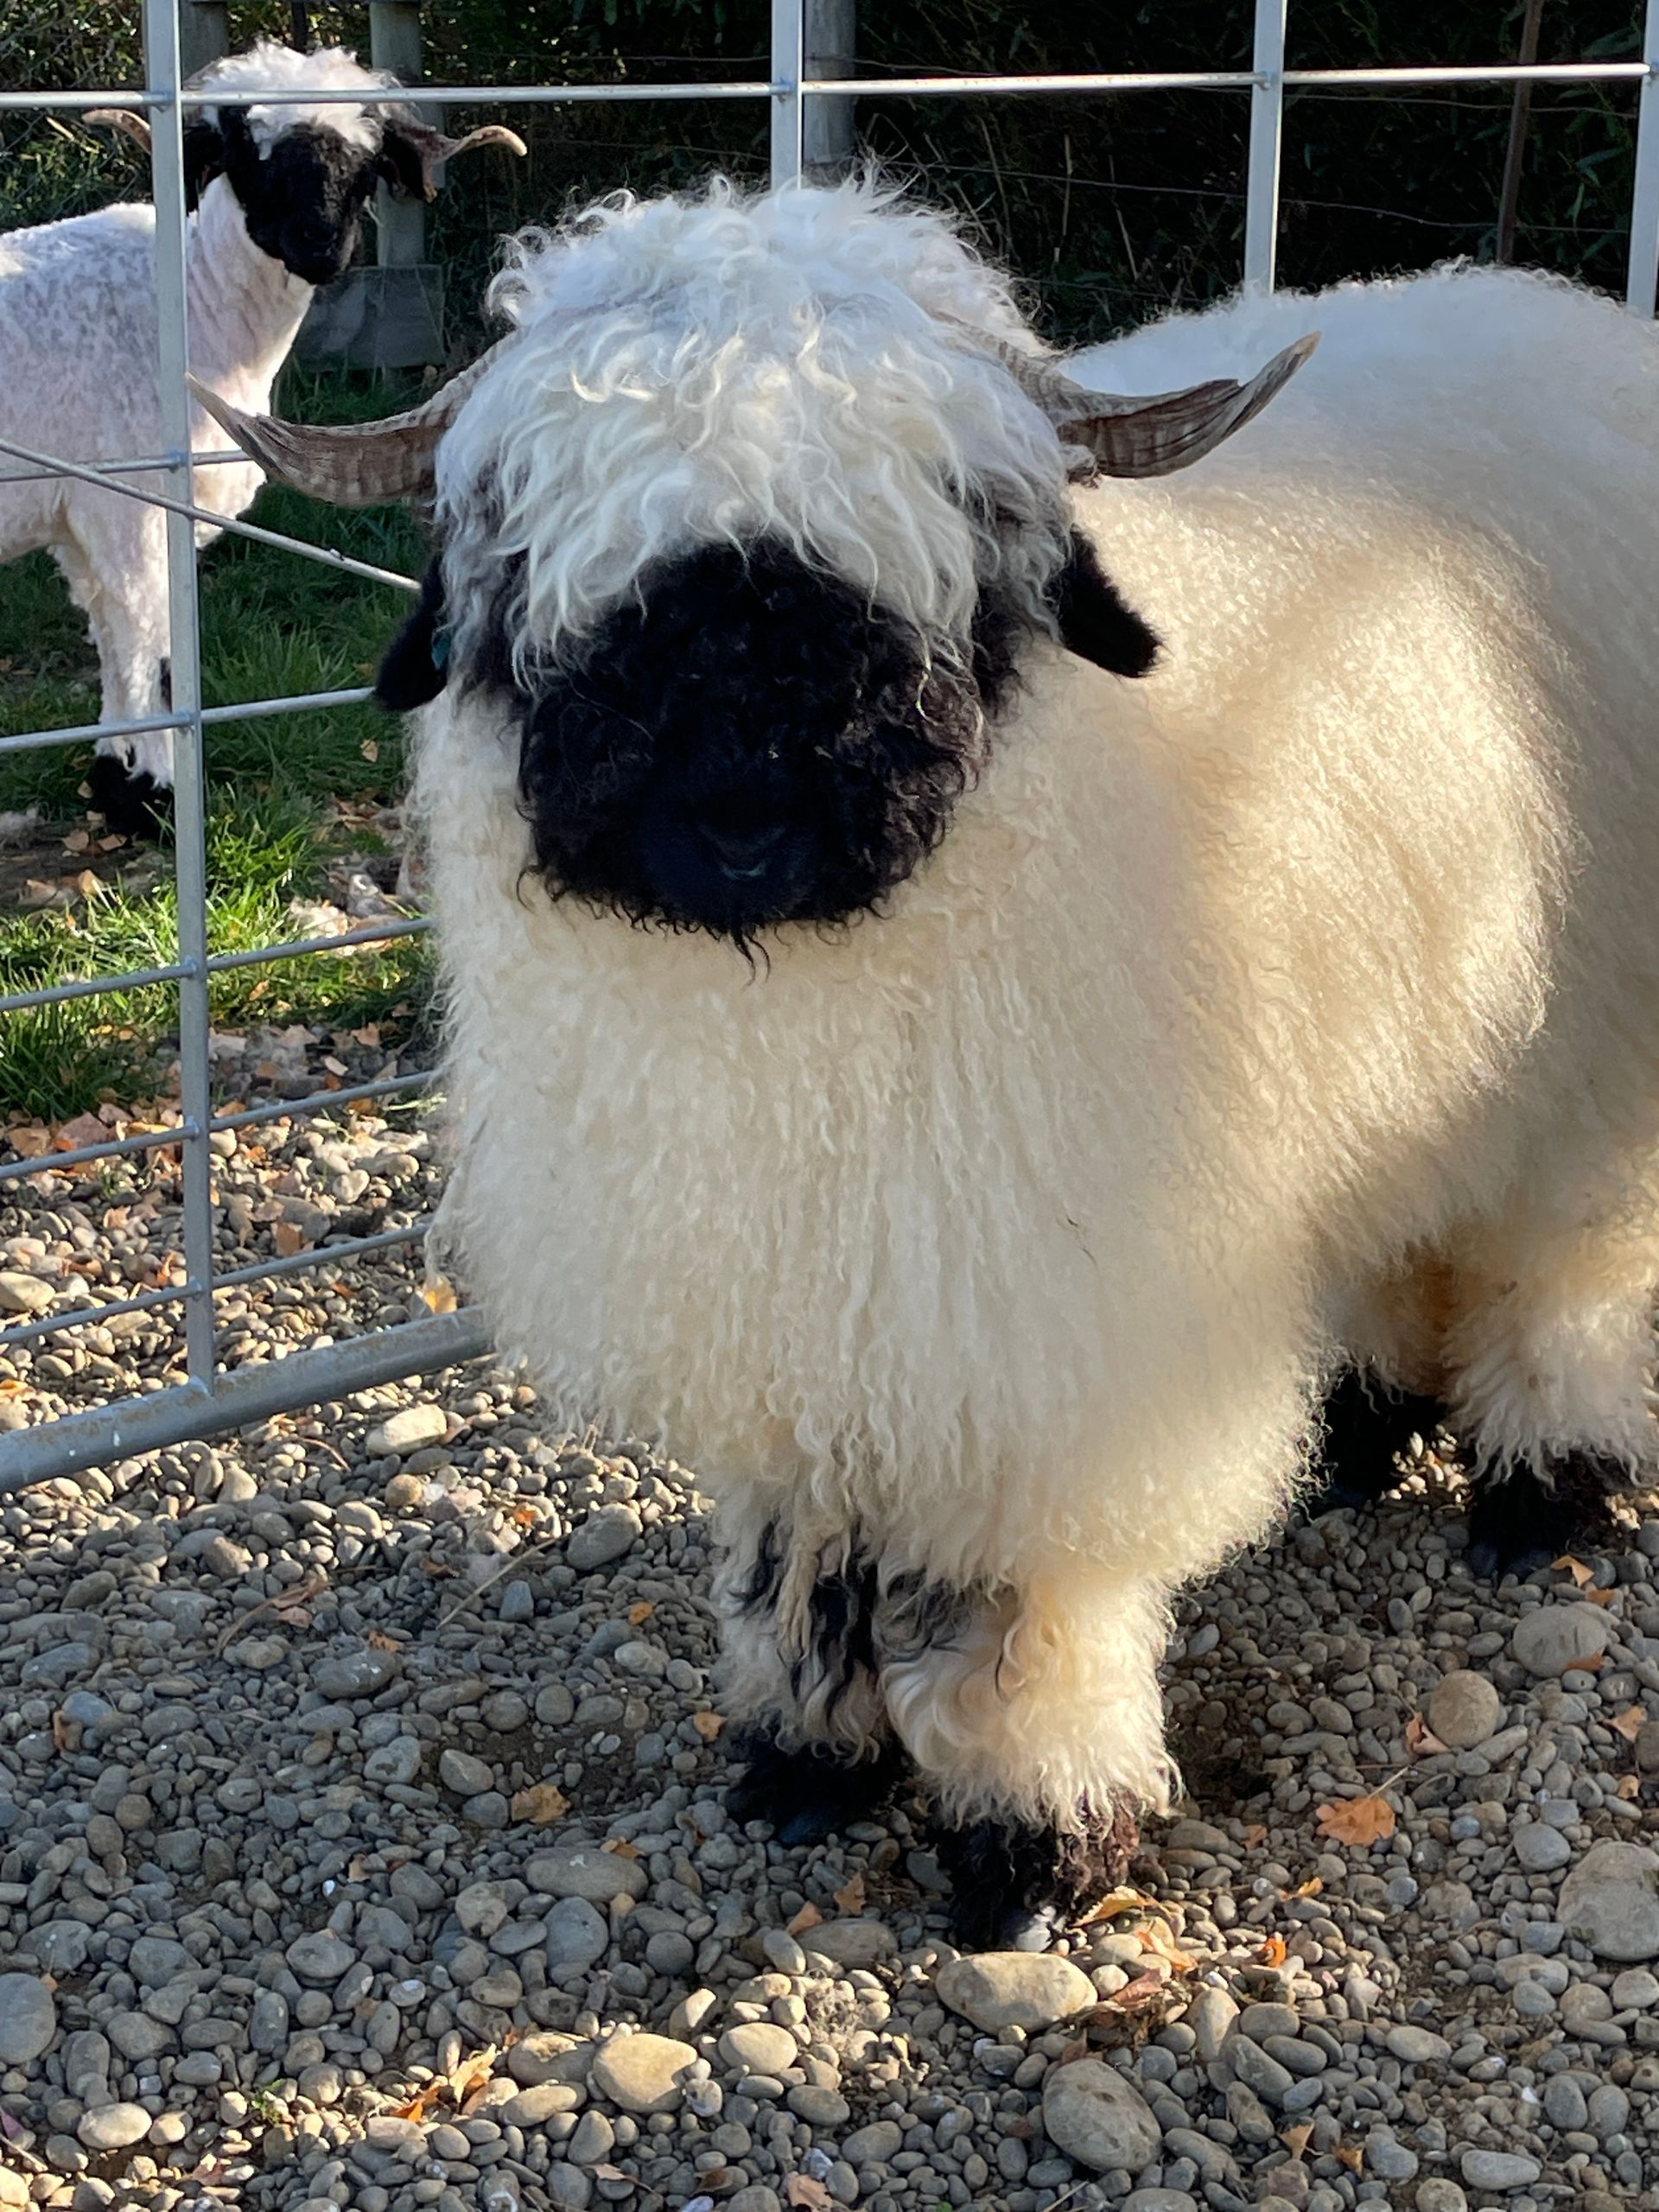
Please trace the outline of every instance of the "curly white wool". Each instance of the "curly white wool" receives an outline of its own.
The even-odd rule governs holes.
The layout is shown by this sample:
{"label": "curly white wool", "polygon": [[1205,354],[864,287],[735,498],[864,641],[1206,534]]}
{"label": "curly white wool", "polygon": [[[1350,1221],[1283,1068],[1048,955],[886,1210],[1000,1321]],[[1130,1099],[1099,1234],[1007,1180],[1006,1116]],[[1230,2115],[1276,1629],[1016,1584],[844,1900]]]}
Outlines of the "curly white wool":
{"label": "curly white wool", "polygon": [[[989,768],[890,912],[839,933],[779,930],[759,973],[711,938],[634,930],[542,890],[516,795],[516,730],[478,695],[445,695],[421,718],[419,774],[447,972],[458,1163],[447,1207],[506,1349],[528,1358],[556,1417],[667,1436],[716,1490],[740,1554],[778,1523],[805,1567],[855,1528],[887,1577],[912,1572],[981,1593],[976,1626],[798,1727],[865,1743],[886,1712],[949,1810],[1070,1820],[1082,1800],[1163,1800],[1167,1777],[1156,1681],[1167,1592],[1268,1529],[1299,1478],[1318,1388],[1338,1351],[1446,1393],[1489,1462],[1587,1446],[1652,1468],[1650,1291],[1659,1270],[1659,786],[1651,586],[1659,505],[1659,359],[1651,333],[1593,296],[1515,273],[1446,273],[1177,319],[1072,364],[1091,384],[1157,391],[1248,367],[1306,328],[1324,327],[1319,356],[1257,424],[1191,474],[1081,493],[1075,514],[1168,650],[1150,679],[1125,683],[1039,642]],[[994,477],[1040,518],[1059,464],[1021,400],[925,319],[963,309],[1010,327],[1007,296],[936,222],[851,193],[734,209],[619,208],[590,241],[533,249],[507,287],[528,334],[478,390],[442,451],[452,603],[466,620],[503,541],[531,564],[525,646],[539,655],[687,537],[774,529],[921,621],[957,623],[969,534],[949,487]],[[787,1654],[738,1619],[732,1711],[791,1712]]]}
{"label": "curly white wool", "polygon": [[[390,72],[366,68],[346,48],[319,48],[305,54],[272,41],[262,40],[245,52],[219,60],[196,84],[204,105],[211,105],[214,96],[262,91],[318,92],[385,90],[398,82]],[[384,109],[378,105],[360,107],[344,101],[283,102],[251,105],[246,111],[252,136],[263,151],[286,130],[302,127],[333,129],[349,144],[368,151],[380,142]]]}
{"label": "curly white wool", "polygon": [[[696,543],[745,544],[764,532],[907,618],[945,650],[954,650],[973,607],[976,578],[998,568],[1035,592],[1054,566],[1066,476],[1052,428],[1010,378],[947,320],[1023,336],[1005,281],[962,245],[942,220],[863,185],[747,201],[721,183],[699,200],[640,202],[623,195],[589,212],[574,234],[530,232],[516,241],[492,299],[521,331],[459,416],[442,450],[439,505],[453,572],[471,586],[454,603],[480,612],[479,578],[511,561],[524,564],[511,615],[521,664],[554,658],[564,641],[635,590],[652,563]],[[1004,510],[997,539],[962,504],[969,488]]]}

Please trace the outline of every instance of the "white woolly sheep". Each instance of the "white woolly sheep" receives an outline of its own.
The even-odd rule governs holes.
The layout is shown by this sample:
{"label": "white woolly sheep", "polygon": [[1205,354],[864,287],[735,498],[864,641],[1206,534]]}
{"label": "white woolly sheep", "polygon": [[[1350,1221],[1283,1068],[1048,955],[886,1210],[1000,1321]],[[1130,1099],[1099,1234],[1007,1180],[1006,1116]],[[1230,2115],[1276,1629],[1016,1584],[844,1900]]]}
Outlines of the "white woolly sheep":
{"label": "white woolly sheep", "polygon": [[[420,715],[418,779],[444,953],[458,1160],[446,1213],[507,1351],[530,1361],[554,1416],[669,1437],[720,1497],[730,1709],[760,1745],[735,1803],[797,1842],[855,1810],[907,1752],[935,1802],[963,1936],[1005,1940],[1116,1872],[1137,1812],[1168,1796],[1157,1672],[1170,1592],[1274,1525],[1318,1442],[1319,1393],[1344,1370],[1378,1384],[1369,1436],[1345,1405],[1346,1480],[1394,1482],[1389,1393],[1429,1394],[1485,1471],[1484,1548],[1520,1544],[1567,1470],[1654,1471],[1650,1299],[1659,1268],[1659,354],[1652,331],[1565,283],[1476,270],[1228,304],[1057,365],[1039,354],[1001,280],[934,216],[853,188],[609,207],[519,247],[498,294],[518,327],[459,393],[376,432],[315,433],[226,416],[266,464],[333,498],[435,483],[443,558],[383,681]],[[1195,457],[1281,384],[1317,327],[1320,351],[1258,422],[1188,476],[1129,481]]]}
{"label": "white woolly sheep", "polygon": [[[336,48],[305,54],[266,42],[214,64],[194,80],[184,136],[188,193],[194,207],[188,269],[190,358],[206,378],[251,409],[264,407],[315,293],[349,264],[377,181],[430,199],[443,162],[475,144],[523,143],[498,126],[449,139],[401,105],[333,104],[215,106],[215,95],[251,92],[382,90],[397,81]],[[157,393],[153,207],[120,203],[95,213],[0,237],[0,437],[79,463],[150,457],[162,450]],[[90,626],[99,659],[103,721],[142,718],[165,710],[169,632],[163,511],[69,478],[0,482],[0,562],[42,547],[52,551]],[[142,829],[172,791],[171,734],[163,732],[99,741],[93,801],[118,828]],[[245,511],[263,480],[258,469],[239,462],[206,467],[195,475],[195,504],[229,518]],[[96,111],[92,118],[115,124],[149,147],[149,124],[125,111]],[[215,442],[200,412],[193,410],[193,445],[208,451]],[[199,544],[219,534],[201,524]]]}

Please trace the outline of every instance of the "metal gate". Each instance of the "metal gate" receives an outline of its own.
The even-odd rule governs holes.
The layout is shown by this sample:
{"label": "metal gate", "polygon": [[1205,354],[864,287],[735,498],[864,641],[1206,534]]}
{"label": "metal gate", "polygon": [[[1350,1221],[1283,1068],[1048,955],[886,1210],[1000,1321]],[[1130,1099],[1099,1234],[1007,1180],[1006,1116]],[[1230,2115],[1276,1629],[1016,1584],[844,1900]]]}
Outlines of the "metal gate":
{"label": "metal gate", "polygon": [[[182,1121],[178,1127],[0,1166],[0,1184],[166,1145],[181,1147],[184,1282],[108,1305],[35,1319],[0,1332],[0,1350],[160,1306],[183,1306],[188,1381],[155,1394],[47,1422],[0,1438],[0,1493],[480,1355],[490,1349],[480,1318],[467,1311],[435,1316],[226,1373],[214,1357],[214,1296],[259,1279],[336,1266],[423,1235],[422,1224],[216,1274],[213,1263],[210,1136],[281,1116],[299,1116],[429,1084],[430,1074],[412,1074],[216,1117],[210,1096],[209,978],[226,967],[329,952],[427,928],[420,918],[228,955],[210,950],[206,894],[204,743],[207,728],[235,719],[360,702],[364,688],[206,709],[202,703],[187,388],[186,219],[177,0],[143,0],[148,90],[0,92],[0,108],[80,111],[113,105],[143,105],[152,123],[160,390],[164,451],[84,467],[0,440],[8,463],[88,479],[162,506],[167,512],[173,704],[159,716],[0,737],[0,753],[125,733],[172,730],[175,747],[176,950],[167,965],[0,996],[0,1014],[151,984],[177,985]],[[1631,312],[1651,318],[1659,280],[1659,0],[1648,0],[1641,60],[1577,64],[1296,70],[1284,67],[1287,0],[1256,0],[1250,69],[1144,73],[881,77],[866,87],[883,97],[984,97],[1208,91],[1250,98],[1243,281],[1270,289],[1275,276],[1284,93],[1294,88],[1633,81],[1640,87],[1627,296]],[[223,105],[387,101],[502,106],[617,101],[735,99],[769,103],[772,181],[798,180],[804,167],[804,118],[858,92],[860,79],[804,74],[810,0],[772,0],[770,76],[766,81],[598,86],[411,86],[383,94],[259,92],[221,95]],[[415,582],[245,523],[207,518],[228,531],[413,592]]]}

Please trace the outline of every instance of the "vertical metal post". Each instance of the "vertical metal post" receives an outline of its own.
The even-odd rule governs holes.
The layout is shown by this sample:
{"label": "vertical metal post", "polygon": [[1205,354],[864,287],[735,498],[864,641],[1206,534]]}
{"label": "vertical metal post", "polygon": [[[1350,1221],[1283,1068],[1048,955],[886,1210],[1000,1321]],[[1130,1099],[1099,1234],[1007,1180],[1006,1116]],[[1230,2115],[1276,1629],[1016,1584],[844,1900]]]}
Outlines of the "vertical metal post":
{"label": "vertical metal post", "polygon": [[771,182],[773,188],[800,181],[803,165],[802,80],[804,53],[804,0],[771,0],[771,109],[770,165]]}
{"label": "vertical metal post", "polygon": [[[804,101],[802,130],[804,170],[816,181],[830,182],[848,171],[855,152],[854,99],[819,93]],[[856,42],[856,0],[806,0],[804,16],[805,76],[810,79],[850,79],[855,73]]]}
{"label": "vertical metal post", "polygon": [[[423,73],[419,0],[370,0],[370,57],[374,67],[391,71],[406,84],[418,83]],[[383,183],[376,194],[377,260],[381,267],[416,267],[424,263],[424,207],[416,198],[394,199]],[[442,128],[442,111],[426,106],[420,111],[423,120],[437,128]]]}
{"label": "vertical metal post", "polygon": [[179,0],[179,37],[181,75],[187,79],[231,51],[227,0]]}
{"label": "vertical metal post", "polygon": [[1255,0],[1250,126],[1248,171],[1244,281],[1247,287],[1271,291],[1275,280],[1283,116],[1283,76],[1287,0]]}
{"label": "vertical metal post", "polygon": [[[1530,79],[1516,82],[1512,99],[1510,129],[1501,187],[1493,259],[1497,264],[1507,264],[1512,260],[1532,93]],[[1527,0],[1516,60],[1523,66],[1536,62],[1543,0]]]}
{"label": "vertical metal post", "polygon": [[[168,652],[174,710],[187,719],[175,734],[175,855],[179,962],[189,970],[179,982],[181,1102],[187,1131],[181,1151],[188,1369],[191,1381],[211,1389],[213,1378],[209,1064],[204,774],[194,526],[188,517],[170,511],[166,516],[168,588]],[[159,421],[162,448],[176,457],[165,475],[165,489],[175,499],[194,500],[188,397],[184,378],[188,364],[188,229],[184,183],[179,30],[175,0],[143,0],[144,50],[153,146]]]}
{"label": "vertical metal post", "polygon": [[1626,304],[1632,313],[1645,319],[1653,318],[1659,281],[1659,0],[1647,0],[1642,55],[1646,72],[1640,89]]}

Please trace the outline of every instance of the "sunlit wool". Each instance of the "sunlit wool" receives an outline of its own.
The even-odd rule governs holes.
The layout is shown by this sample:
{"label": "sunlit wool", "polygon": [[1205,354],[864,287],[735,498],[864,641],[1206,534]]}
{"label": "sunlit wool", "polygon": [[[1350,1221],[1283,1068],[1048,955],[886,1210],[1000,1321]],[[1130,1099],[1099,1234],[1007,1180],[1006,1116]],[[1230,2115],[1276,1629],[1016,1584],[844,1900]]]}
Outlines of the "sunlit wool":
{"label": "sunlit wool", "polygon": [[[842,929],[776,928],[753,966],[714,935],[632,927],[538,882],[518,791],[518,718],[501,697],[454,684],[421,719],[419,778],[446,966],[457,1164],[446,1211],[506,1351],[528,1359],[556,1418],[667,1438],[718,1493],[740,1569],[783,1532],[776,1617],[733,1624],[732,1709],[859,1749],[893,1723],[950,1813],[1069,1824],[1081,1803],[1164,1802],[1168,1780],[1156,1678],[1169,1592],[1268,1529],[1299,1478],[1321,1382],[1343,1357],[1445,1391],[1476,1448],[1497,1465],[1582,1448],[1651,1468],[1649,1296],[1659,1264],[1659,899],[1652,579],[1659,486],[1659,364],[1651,334],[1604,302],[1533,276],[1471,271],[1236,305],[1165,324],[1071,365],[1089,385],[1155,391],[1242,370],[1315,326],[1321,352],[1259,423],[1188,474],[1077,491],[1070,506],[1166,649],[1155,673],[1131,684],[1033,639],[985,768],[936,853],[874,913]],[[1010,378],[954,339],[947,317],[1019,333],[1007,291],[934,218],[847,193],[618,209],[568,242],[530,242],[502,288],[522,330],[465,406],[439,457],[447,588],[460,650],[505,587],[525,680],[686,541],[779,536],[962,653],[973,576],[999,561],[1040,584],[1065,517],[1063,454]],[[857,1550],[900,1608],[916,1582],[969,1593],[969,1624],[836,1696],[817,1677],[802,1620],[817,1579]],[[998,537],[976,518],[1001,502],[1021,522]]]}

